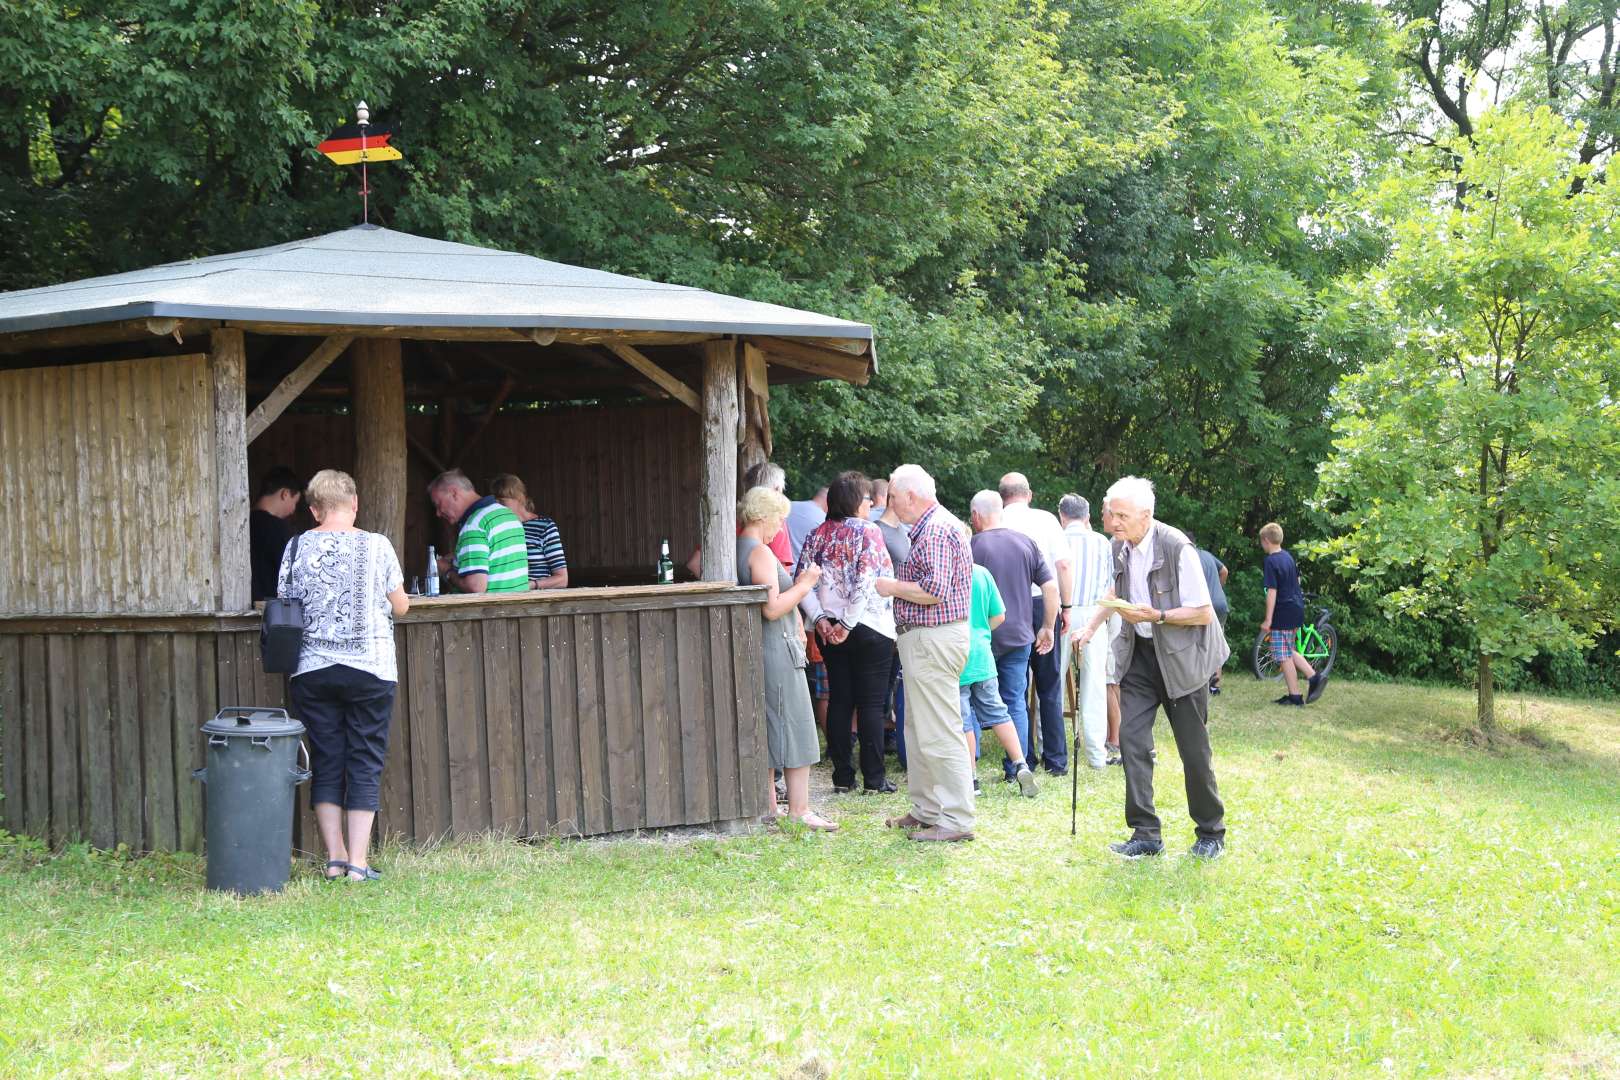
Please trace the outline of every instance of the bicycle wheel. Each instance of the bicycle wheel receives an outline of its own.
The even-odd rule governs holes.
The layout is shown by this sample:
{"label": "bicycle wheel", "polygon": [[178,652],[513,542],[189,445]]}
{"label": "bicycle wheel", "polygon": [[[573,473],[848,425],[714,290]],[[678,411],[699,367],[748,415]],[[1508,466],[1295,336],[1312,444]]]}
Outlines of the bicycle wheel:
{"label": "bicycle wheel", "polygon": [[1273,659],[1269,644],[1269,635],[1263,632],[1258,635],[1251,654],[1251,669],[1257,679],[1266,680],[1281,678],[1279,664]]}

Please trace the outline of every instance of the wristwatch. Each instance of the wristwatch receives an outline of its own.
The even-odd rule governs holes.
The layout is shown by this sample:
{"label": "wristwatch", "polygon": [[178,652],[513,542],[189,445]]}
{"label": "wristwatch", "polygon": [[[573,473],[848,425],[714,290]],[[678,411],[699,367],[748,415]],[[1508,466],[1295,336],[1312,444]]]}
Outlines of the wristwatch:
{"label": "wristwatch", "polygon": [[1157,620],[1158,624],[1164,624],[1166,621],[1166,612],[1162,609],[1158,609],[1158,618]]}

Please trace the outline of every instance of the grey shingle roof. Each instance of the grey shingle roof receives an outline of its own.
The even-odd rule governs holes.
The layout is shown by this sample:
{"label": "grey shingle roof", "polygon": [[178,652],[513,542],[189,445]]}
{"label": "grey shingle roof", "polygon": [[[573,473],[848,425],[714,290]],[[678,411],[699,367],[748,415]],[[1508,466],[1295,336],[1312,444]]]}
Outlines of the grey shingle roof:
{"label": "grey shingle roof", "polygon": [[193,318],[342,325],[654,330],[870,340],[872,327],[795,309],[547,261],[526,255],[425,238],[372,225],[356,227],[282,245],[167,264],[137,271],[0,294],[0,334],[153,317]]}

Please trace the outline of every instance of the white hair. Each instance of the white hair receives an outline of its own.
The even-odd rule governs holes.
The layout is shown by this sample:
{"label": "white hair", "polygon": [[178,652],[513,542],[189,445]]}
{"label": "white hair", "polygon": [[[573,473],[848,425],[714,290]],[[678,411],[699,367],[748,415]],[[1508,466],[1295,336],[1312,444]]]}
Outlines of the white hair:
{"label": "white hair", "polygon": [[1155,497],[1152,483],[1143,477],[1127,476],[1116,481],[1108,488],[1104,502],[1116,506],[1121,501],[1130,503],[1134,507],[1140,510],[1145,510],[1151,515],[1155,508]]}
{"label": "white hair", "polygon": [[1000,514],[1003,510],[1003,500],[999,493],[993,490],[985,489],[976,493],[971,500],[971,510],[975,513],[985,516]]}
{"label": "white hair", "polygon": [[935,481],[921,466],[913,464],[903,464],[894,470],[890,478],[891,491],[909,492],[932,502],[937,498]]}

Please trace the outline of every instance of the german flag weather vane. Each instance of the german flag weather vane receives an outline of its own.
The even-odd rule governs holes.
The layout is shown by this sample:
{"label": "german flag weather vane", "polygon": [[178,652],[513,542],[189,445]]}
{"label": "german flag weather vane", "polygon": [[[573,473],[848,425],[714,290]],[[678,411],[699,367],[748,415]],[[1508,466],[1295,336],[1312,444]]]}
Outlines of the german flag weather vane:
{"label": "german flag weather vane", "polygon": [[363,223],[369,223],[369,186],[367,170],[368,163],[400,160],[403,155],[397,147],[390,144],[390,140],[396,133],[395,124],[371,125],[368,105],[362,100],[356,107],[357,123],[342,126],[335,130],[318,146],[319,150],[335,164],[341,166],[360,165],[362,170],[361,192],[363,209]]}

